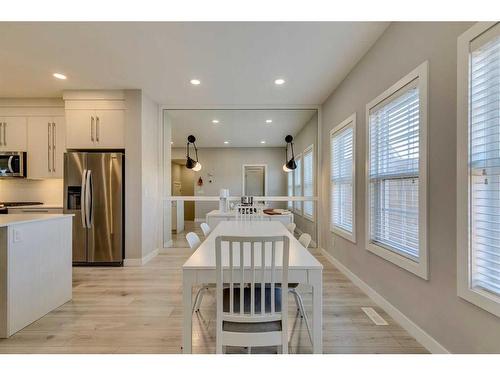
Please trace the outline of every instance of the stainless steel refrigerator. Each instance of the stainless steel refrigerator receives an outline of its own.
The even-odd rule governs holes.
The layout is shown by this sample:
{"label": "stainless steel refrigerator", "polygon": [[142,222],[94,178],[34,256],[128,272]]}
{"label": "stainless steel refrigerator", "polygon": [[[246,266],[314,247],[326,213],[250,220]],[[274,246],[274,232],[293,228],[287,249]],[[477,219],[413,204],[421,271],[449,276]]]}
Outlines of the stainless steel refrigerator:
{"label": "stainless steel refrigerator", "polygon": [[124,252],[124,154],[117,152],[66,152],[64,159],[64,212],[74,214],[73,227],[73,265],[122,265]]}

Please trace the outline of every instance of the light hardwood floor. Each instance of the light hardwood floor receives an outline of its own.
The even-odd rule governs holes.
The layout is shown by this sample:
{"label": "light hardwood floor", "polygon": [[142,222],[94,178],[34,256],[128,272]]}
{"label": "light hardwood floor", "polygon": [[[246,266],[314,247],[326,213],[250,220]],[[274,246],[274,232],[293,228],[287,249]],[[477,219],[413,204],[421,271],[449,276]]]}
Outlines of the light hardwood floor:
{"label": "light hardwood floor", "polygon": [[[74,279],[73,300],[40,319],[8,339],[0,339],[0,353],[181,353],[182,330],[182,265],[192,252],[188,248],[170,249],[169,254],[160,254],[143,267],[110,268],[80,267],[73,270]],[[317,251],[312,249],[313,254],[324,264],[324,353],[427,353],[425,349],[410,336],[333,266]],[[193,317],[193,353],[215,353],[215,315],[213,294],[207,294],[201,308],[201,313]],[[296,316],[293,299],[290,299],[290,326],[296,328],[290,334],[290,353],[311,353],[311,347],[303,321]],[[376,326],[360,308],[370,305],[388,322],[389,326]],[[306,309],[310,310],[310,295],[304,294]],[[275,348],[266,348],[255,352],[275,352]],[[235,348],[227,352],[244,353],[243,349]]]}

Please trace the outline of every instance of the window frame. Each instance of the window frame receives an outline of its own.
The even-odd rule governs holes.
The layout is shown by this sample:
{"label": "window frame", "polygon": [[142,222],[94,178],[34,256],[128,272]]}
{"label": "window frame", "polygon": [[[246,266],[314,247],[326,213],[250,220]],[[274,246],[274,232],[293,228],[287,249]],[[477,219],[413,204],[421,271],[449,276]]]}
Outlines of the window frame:
{"label": "window frame", "polygon": [[[295,161],[297,164],[297,168],[293,171],[294,175],[293,180],[294,181],[293,190],[294,196],[297,197],[297,196],[302,197],[303,195],[303,172],[302,153],[295,155]],[[303,206],[302,201],[294,201],[293,208],[293,212],[299,216],[303,216]],[[300,165],[300,176],[298,176],[298,177],[300,184],[300,195],[296,190],[296,178],[297,176],[296,171],[298,167],[299,169],[299,163]],[[301,208],[296,208],[296,206],[300,207]]]}
{"label": "window frame", "polygon": [[[304,191],[305,181],[304,177],[305,173],[304,161],[304,157],[307,153],[311,152],[312,156],[312,168],[311,172],[312,176],[312,189],[313,193],[310,197],[314,198],[315,194],[315,186],[316,182],[315,169],[316,171],[315,165],[315,161],[314,144],[310,144],[302,153],[302,166],[301,164],[302,170],[301,169],[302,179],[302,186],[301,184],[302,192],[302,196],[306,197]],[[304,204],[305,206],[306,201],[302,201],[302,216],[309,221],[314,222],[315,212],[315,207],[314,200],[312,200],[312,214],[310,215],[305,212]]]}
{"label": "window frame", "polygon": [[[330,197],[330,231],[356,244],[356,113],[352,113],[349,117],[333,128],[330,132],[330,179],[329,181],[330,189],[329,193]],[[333,210],[332,199],[332,159],[331,161],[332,154],[333,138],[336,133],[339,133],[348,127],[352,127],[353,136],[352,139],[352,189],[351,187],[352,201],[351,207],[352,213],[352,232],[349,232],[339,227],[335,226],[332,219],[333,215],[332,210]]]}
{"label": "window frame", "polygon": [[469,246],[469,193],[470,189],[469,182],[469,89],[470,77],[469,73],[470,63],[470,46],[471,42],[485,33],[498,24],[498,22],[478,22],[457,39],[457,200],[456,204],[457,214],[457,220],[456,224],[457,234],[457,295],[467,301],[495,315],[500,317],[500,298],[488,292],[472,288],[471,282],[472,278],[471,265],[471,252]]}
{"label": "window frame", "polygon": [[[365,114],[366,145],[365,164],[365,249],[394,264],[426,280],[429,278],[428,251],[428,239],[427,235],[428,227],[428,139],[428,61],[425,61],[367,104]],[[370,220],[371,216],[370,203],[370,126],[369,118],[371,110],[407,86],[417,79],[417,86],[419,90],[419,192],[419,232],[419,257],[417,261],[382,246],[372,243],[370,237]]]}

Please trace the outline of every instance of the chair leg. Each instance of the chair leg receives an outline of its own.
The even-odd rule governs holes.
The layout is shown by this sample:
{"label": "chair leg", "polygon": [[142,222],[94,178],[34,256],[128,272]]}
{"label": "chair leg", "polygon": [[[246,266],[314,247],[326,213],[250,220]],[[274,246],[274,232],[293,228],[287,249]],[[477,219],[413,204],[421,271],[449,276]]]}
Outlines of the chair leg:
{"label": "chair leg", "polygon": [[193,313],[199,311],[203,298],[205,292],[209,290],[208,289],[207,287],[203,287],[201,288],[200,288],[196,295],[193,307]]}
{"label": "chair leg", "polygon": [[304,306],[302,298],[298,292],[294,289],[289,290],[295,297],[296,295],[296,300],[298,303],[299,308],[302,316],[306,325],[307,330],[311,343],[313,343],[312,335],[308,317],[307,317]]}
{"label": "chair leg", "polygon": [[289,289],[289,294],[290,292],[293,296],[297,307],[297,311],[299,311],[301,316],[302,319],[303,317],[303,315],[301,310],[300,309],[300,304],[297,297],[297,293],[296,293],[295,289]]}

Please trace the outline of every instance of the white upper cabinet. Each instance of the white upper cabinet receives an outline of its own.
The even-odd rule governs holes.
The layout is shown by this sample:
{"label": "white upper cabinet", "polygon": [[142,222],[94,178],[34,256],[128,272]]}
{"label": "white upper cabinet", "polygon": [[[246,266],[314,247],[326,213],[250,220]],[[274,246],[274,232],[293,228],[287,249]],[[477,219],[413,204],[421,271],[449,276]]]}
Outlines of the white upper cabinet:
{"label": "white upper cabinet", "polygon": [[69,91],[64,94],[66,118],[66,145],[68,149],[120,149],[125,148],[124,134],[125,120],[125,103],[122,91]]}
{"label": "white upper cabinet", "polygon": [[124,110],[98,110],[68,109],[66,113],[67,128],[66,135],[66,143],[68,149],[83,149],[106,148],[124,148]]}
{"label": "white upper cabinet", "polygon": [[20,116],[10,116],[6,117],[0,117],[0,151],[27,151],[27,121],[26,117]]}
{"label": "white upper cabinet", "polygon": [[65,150],[65,120],[63,116],[44,116],[40,117],[28,117],[28,128],[27,177],[32,179],[55,178],[62,178],[63,174],[63,157]]}

